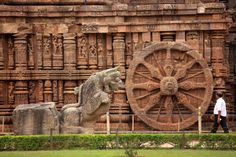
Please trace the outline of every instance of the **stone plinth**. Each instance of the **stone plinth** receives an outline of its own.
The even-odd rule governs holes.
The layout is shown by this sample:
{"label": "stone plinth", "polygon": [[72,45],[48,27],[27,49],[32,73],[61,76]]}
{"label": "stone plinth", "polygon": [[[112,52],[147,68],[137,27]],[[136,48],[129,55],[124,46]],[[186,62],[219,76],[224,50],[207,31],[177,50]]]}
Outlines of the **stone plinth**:
{"label": "stone plinth", "polygon": [[19,105],[14,109],[13,114],[13,122],[14,130],[15,134],[20,135],[43,134],[50,134],[51,130],[53,134],[58,133],[59,133],[59,114],[56,109],[55,104],[54,102],[47,102],[47,103],[27,104]]}

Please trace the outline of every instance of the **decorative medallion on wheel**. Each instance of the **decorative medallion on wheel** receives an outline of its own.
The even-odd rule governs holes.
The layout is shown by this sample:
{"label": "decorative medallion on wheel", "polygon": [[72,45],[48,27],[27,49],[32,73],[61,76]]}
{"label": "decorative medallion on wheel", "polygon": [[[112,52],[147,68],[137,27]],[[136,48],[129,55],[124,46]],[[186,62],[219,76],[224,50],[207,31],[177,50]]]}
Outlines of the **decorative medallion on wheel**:
{"label": "decorative medallion on wheel", "polygon": [[163,130],[177,130],[189,127],[197,121],[198,108],[201,107],[201,113],[205,113],[210,103],[213,90],[213,78],[210,70],[206,62],[203,58],[197,51],[190,48],[186,44],[171,42],[166,43],[156,43],[147,47],[140,52],[138,52],[132,61],[129,68],[126,81],[126,89],[128,100],[133,111],[138,117],[148,125],[156,129]]}

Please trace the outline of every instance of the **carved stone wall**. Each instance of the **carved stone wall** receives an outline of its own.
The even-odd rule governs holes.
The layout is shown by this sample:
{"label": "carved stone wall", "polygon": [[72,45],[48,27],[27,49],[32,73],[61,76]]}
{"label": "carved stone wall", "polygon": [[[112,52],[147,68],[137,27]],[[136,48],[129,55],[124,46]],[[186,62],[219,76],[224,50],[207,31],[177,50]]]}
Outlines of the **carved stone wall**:
{"label": "carved stone wall", "polygon": [[[141,50],[143,50],[155,42],[171,42],[182,43],[187,45],[198,52],[204,59],[212,71],[215,86],[214,90],[226,91],[230,95],[231,91],[228,90],[232,85],[226,81],[229,74],[229,66],[225,59],[226,53],[224,48],[225,40],[225,35],[232,21],[225,11],[225,6],[217,0],[209,0],[199,4],[199,1],[179,0],[168,0],[164,1],[150,0],[145,1],[121,0],[117,1],[107,0],[100,1],[96,0],[89,1],[85,4],[83,0],[69,1],[30,0],[26,1],[20,0],[1,0],[0,5],[0,117],[0,122],[4,121],[4,131],[11,132],[12,124],[11,118],[12,112],[16,105],[51,101],[55,102],[58,111],[63,105],[77,102],[77,98],[73,93],[74,87],[78,86],[83,82],[94,72],[120,65],[121,68],[123,81],[126,81],[127,71],[129,69],[134,57],[138,55]],[[110,114],[111,130],[131,131],[133,129],[139,131],[149,131],[155,129],[148,126],[144,121],[140,119],[130,107],[125,89],[115,92],[112,96],[113,101],[109,112]],[[106,131],[106,119],[104,115],[98,122],[96,128],[97,131]],[[211,113],[213,104],[209,104],[210,106],[206,113]],[[211,123],[206,115],[204,120],[205,124]],[[182,128],[185,129],[196,130],[196,124],[191,128]],[[234,106],[231,114],[236,114]]]}

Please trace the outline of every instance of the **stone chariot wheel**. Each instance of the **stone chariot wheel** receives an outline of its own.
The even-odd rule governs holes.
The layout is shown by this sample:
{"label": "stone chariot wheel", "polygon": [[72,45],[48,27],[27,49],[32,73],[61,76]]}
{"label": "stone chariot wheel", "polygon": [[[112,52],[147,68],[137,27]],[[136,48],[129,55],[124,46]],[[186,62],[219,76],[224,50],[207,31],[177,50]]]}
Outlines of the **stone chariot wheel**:
{"label": "stone chariot wheel", "polygon": [[129,103],[134,113],[145,123],[154,129],[165,130],[177,130],[189,127],[197,121],[198,108],[201,107],[201,114],[205,113],[210,103],[213,91],[213,79],[212,74],[206,62],[203,58],[197,51],[190,48],[186,44],[171,42],[166,43],[160,43],[152,44],[136,54],[128,70],[126,82],[126,89]]}

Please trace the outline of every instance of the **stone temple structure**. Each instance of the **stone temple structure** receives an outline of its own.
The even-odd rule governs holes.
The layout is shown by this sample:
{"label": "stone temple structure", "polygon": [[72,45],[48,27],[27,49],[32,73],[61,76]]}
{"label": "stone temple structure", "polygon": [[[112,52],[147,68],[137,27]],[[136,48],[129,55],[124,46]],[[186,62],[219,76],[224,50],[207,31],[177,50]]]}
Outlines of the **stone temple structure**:
{"label": "stone temple structure", "polygon": [[235,68],[236,62],[236,27],[235,0],[229,0],[52,0],[0,0],[0,132],[13,132],[12,117],[13,111],[19,104],[32,104],[46,102],[54,102],[58,111],[67,104],[72,104],[78,102],[78,97],[74,93],[74,88],[81,85],[92,73],[119,66],[121,71],[121,78],[125,83],[126,88],[115,92],[111,97],[112,103],[109,110],[108,116],[101,116],[95,125],[95,132],[106,132],[109,125],[111,131],[177,131],[181,130],[196,131],[198,126],[197,119],[199,107],[202,115],[202,125],[204,131],[209,131],[212,124],[209,117],[212,112],[215,100],[214,91],[224,91],[226,100],[229,118],[228,123],[231,130],[236,130],[235,80],[236,72]]}

